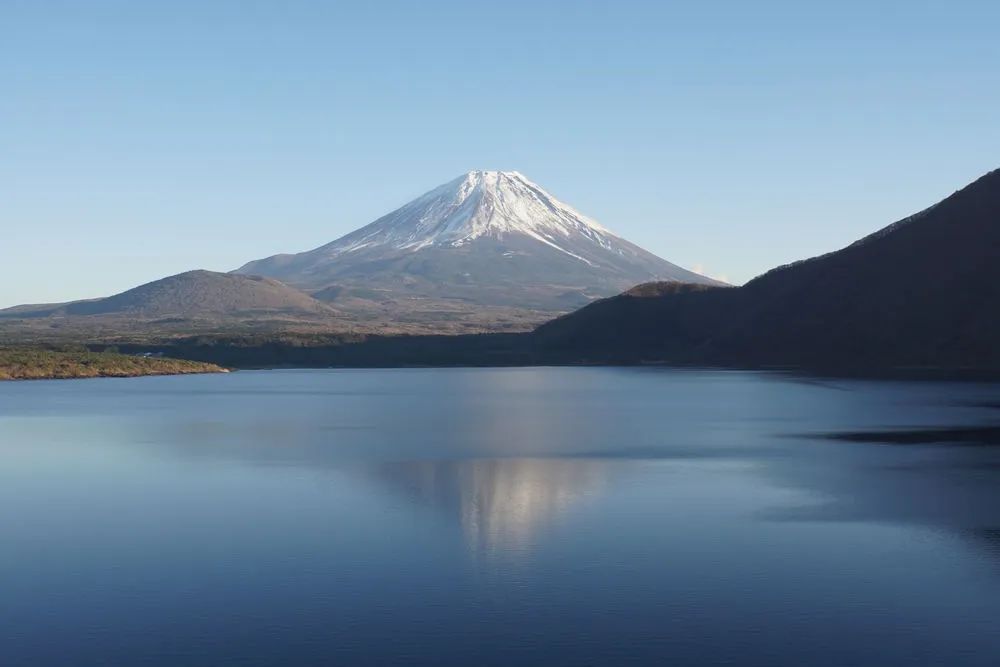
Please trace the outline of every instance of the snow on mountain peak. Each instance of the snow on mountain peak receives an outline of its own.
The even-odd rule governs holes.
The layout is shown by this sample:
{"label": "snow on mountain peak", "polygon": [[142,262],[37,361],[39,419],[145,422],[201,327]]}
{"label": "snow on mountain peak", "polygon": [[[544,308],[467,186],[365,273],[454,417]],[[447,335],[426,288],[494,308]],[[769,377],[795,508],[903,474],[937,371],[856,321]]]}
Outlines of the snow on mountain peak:
{"label": "snow on mountain peak", "polygon": [[468,173],[428,192],[393,212],[358,230],[322,248],[328,256],[336,256],[375,246],[414,251],[430,246],[460,247],[481,237],[501,239],[508,235],[522,235],[527,236],[585,262],[589,261],[565,248],[560,240],[582,236],[601,247],[612,249],[620,239],[603,227],[557,199],[517,171],[498,171],[476,170]]}
{"label": "snow on mountain peak", "polygon": [[269,276],[370,315],[369,307],[419,318],[447,317],[456,308],[527,308],[559,313],[596,297],[609,296],[643,282],[670,280],[711,284],[715,281],[677,266],[616,235],[559,200],[517,171],[475,170],[466,173],[422,195],[364,227],[323,246],[300,253],[273,256],[248,263],[237,271],[244,274]]}

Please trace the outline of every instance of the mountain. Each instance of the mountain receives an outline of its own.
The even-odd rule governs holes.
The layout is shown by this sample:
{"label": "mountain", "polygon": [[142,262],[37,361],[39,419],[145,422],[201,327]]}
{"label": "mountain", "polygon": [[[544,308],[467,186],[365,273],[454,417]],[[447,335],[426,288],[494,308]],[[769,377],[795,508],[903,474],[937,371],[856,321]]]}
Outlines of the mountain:
{"label": "mountain", "polygon": [[772,270],[740,288],[712,289],[671,286],[636,290],[592,305],[538,328],[534,339],[545,356],[577,361],[654,361],[732,365],[821,367],[835,369],[890,367],[1000,368],[1000,173],[997,169],[932,207],[891,225],[836,252]]}
{"label": "mountain", "polygon": [[653,363],[739,367],[790,367],[838,374],[895,372],[901,369],[1000,373],[1000,170],[994,171],[924,211],[893,224],[838,251],[772,270],[742,287],[656,281],[642,284],[550,321],[530,333],[453,336],[291,336],[254,339],[242,345],[223,345],[204,340],[174,341],[158,349],[172,356],[239,366],[284,365],[323,366],[490,365],[526,365],[574,363]]}
{"label": "mountain", "polygon": [[273,279],[196,270],[157,280],[109,297],[59,304],[19,306],[0,311],[0,321],[45,319],[59,321],[63,326],[96,321],[111,322],[120,320],[132,325],[153,320],[206,320],[219,322],[239,320],[284,319],[329,320],[337,315],[337,311],[312,297]]}
{"label": "mountain", "polygon": [[662,280],[720,284],[713,280],[676,266],[623,239],[563,203],[517,172],[472,171],[423,195],[366,226],[317,249],[297,254],[278,255],[246,264],[235,273],[270,276],[304,290],[347,311],[380,314],[388,318],[437,320],[487,312],[534,311],[529,319],[537,323],[597,298],[611,295],[642,281]]}

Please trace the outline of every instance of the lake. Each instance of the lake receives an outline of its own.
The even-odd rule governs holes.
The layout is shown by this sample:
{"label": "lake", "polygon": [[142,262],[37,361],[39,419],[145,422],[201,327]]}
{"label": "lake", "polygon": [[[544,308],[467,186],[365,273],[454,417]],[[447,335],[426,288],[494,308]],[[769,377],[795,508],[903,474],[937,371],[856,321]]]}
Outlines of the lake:
{"label": "lake", "polygon": [[[598,368],[290,370],[200,376],[0,383],[0,665],[628,665],[1000,665],[1000,447],[992,446],[1000,420],[1000,384],[824,380],[761,373]],[[944,444],[926,429],[950,428]]]}

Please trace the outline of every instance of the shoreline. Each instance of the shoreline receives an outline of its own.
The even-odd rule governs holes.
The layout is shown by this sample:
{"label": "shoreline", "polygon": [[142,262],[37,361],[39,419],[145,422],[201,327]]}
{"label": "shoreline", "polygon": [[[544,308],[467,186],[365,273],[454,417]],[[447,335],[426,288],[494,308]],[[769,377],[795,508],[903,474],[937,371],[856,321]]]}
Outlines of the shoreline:
{"label": "shoreline", "polygon": [[55,375],[35,376],[16,376],[18,377],[0,375],[0,383],[6,383],[60,380],[116,379],[131,379],[145,377],[159,377],[178,376],[224,374],[232,372],[232,369],[221,368],[217,370],[175,371],[137,373],[131,374]]}
{"label": "shoreline", "polygon": [[112,351],[97,352],[79,348],[55,349],[17,346],[13,347],[0,347],[0,381],[113,378],[220,373],[230,372],[227,368],[213,363],[163,357],[147,357],[124,354]]}

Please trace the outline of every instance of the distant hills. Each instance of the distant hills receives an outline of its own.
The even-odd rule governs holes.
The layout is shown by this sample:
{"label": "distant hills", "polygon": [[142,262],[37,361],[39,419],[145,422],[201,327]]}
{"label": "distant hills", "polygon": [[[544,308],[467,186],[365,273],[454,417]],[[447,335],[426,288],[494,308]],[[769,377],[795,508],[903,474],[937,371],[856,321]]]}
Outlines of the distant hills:
{"label": "distant hills", "polygon": [[61,316],[125,315],[143,318],[251,316],[278,313],[297,315],[331,315],[337,312],[328,306],[275,280],[254,276],[243,276],[200,270],[195,270],[154,281],[109,297],[61,304],[37,306],[20,306],[0,312],[4,316],[32,317]]}
{"label": "distant hills", "polygon": [[0,311],[0,327],[17,322],[28,328],[49,325],[76,330],[129,330],[186,329],[223,328],[246,322],[250,323],[266,321],[288,325],[303,321],[327,321],[340,315],[332,307],[273,279],[196,270],[154,281],[109,297],[58,304],[20,306]]}
{"label": "distant hills", "polygon": [[642,287],[588,306],[540,327],[534,336],[540,355],[574,361],[704,363],[730,365],[822,367],[832,369],[888,367],[1000,367],[1000,173],[997,169],[934,206],[887,227],[839,251],[773,270],[739,288],[708,289],[673,285]]}
{"label": "distant hills", "polygon": [[432,190],[370,224],[324,246],[295,255],[278,255],[246,264],[237,273],[273,277],[358,316],[433,323],[471,317],[479,321],[509,317],[511,308],[529,311],[536,324],[598,298],[611,296],[637,283],[652,280],[676,280],[717,285],[722,283],[669,263],[622,238],[557,199],[518,172],[472,171]]}

